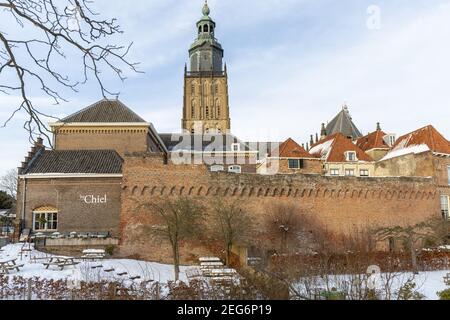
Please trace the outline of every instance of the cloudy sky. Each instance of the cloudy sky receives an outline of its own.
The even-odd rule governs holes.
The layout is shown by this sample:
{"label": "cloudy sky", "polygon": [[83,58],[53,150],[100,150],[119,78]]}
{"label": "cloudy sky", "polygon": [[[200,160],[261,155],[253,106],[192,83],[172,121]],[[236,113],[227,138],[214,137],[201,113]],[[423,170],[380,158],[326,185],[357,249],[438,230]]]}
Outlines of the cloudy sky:
{"label": "cloudy sky", "polygon": [[[229,75],[232,132],[245,140],[282,140],[291,137],[301,143],[308,141],[309,135],[319,131],[321,123],[332,119],[344,103],[348,104],[355,123],[364,134],[374,130],[377,122],[381,122],[384,131],[401,135],[431,123],[449,139],[450,131],[450,1],[438,0],[221,0],[210,0],[211,16],[217,22],[216,36],[224,48]],[[130,74],[127,82],[108,80],[109,87],[121,92],[121,100],[162,132],[179,132],[183,91],[183,69],[188,57],[187,51],[196,35],[195,23],[201,16],[202,0],[142,0],[128,1],[95,0],[94,8],[105,17],[117,17],[125,34],[113,40],[123,43],[135,42],[129,59],[141,62],[140,68],[145,74]],[[0,174],[11,168],[16,168],[29,149],[27,135],[21,127],[25,116],[18,114],[8,126],[0,129]],[[49,106],[38,90],[33,91],[33,99],[54,115],[62,117],[80,109],[100,99],[101,95],[95,82],[89,82],[76,94],[65,91],[65,97],[70,101],[55,107]],[[13,110],[17,99],[13,96],[0,95],[0,120],[4,121]],[[0,11],[0,30],[19,30],[12,20],[4,20],[6,13]],[[68,71],[78,67],[71,61],[61,63],[61,67]]]}

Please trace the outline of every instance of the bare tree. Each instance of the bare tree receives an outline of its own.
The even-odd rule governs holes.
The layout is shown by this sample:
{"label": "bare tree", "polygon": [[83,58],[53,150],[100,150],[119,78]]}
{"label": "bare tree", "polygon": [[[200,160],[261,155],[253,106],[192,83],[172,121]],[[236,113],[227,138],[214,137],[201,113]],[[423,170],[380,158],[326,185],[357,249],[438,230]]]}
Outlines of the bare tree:
{"label": "bare tree", "polygon": [[[5,122],[4,127],[19,112],[25,112],[28,116],[23,126],[29,133],[30,141],[34,141],[37,135],[44,135],[51,146],[51,140],[48,135],[49,131],[43,121],[43,117],[54,117],[42,111],[42,106],[32,101],[31,96],[31,88],[38,88],[57,105],[66,99],[59,93],[63,90],[78,92],[80,86],[86,83],[90,77],[96,81],[103,96],[110,95],[116,96],[120,93],[115,93],[107,89],[104,84],[105,71],[109,71],[118,76],[121,81],[126,80],[122,69],[123,65],[136,73],[137,64],[129,62],[126,57],[132,44],[125,46],[109,43],[110,39],[122,32],[115,18],[109,19],[103,19],[91,9],[92,1],[86,0],[0,0],[0,5],[2,25],[0,29],[0,92],[4,94],[17,94],[20,98],[17,108]],[[82,74],[79,80],[73,80],[73,76],[66,75],[63,70],[64,65],[60,62],[70,60],[71,65],[78,66]],[[22,28],[22,32],[17,34],[18,27]],[[9,19],[12,23],[2,24]]]}
{"label": "bare tree", "polygon": [[6,191],[12,198],[16,199],[17,191],[18,179],[17,170],[13,169],[11,169],[4,175],[0,178],[0,187]]}
{"label": "bare tree", "polygon": [[375,235],[379,241],[393,240],[403,242],[406,248],[409,249],[413,270],[416,274],[418,272],[417,253],[417,248],[423,248],[426,241],[431,241],[436,244],[443,243],[449,231],[448,227],[448,223],[440,218],[433,218],[411,226],[397,226],[386,228],[382,228],[375,231]]}
{"label": "bare tree", "polygon": [[236,201],[229,203],[225,203],[222,198],[217,198],[212,211],[213,233],[223,244],[226,252],[226,265],[229,266],[231,258],[232,250],[233,245],[242,244],[248,241],[248,239],[252,232],[252,223],[250,215],[245,210],[241,202],[240,201]]}
{"label": "bare tree", "polygon": [[305,244],[309,241],[307,239],[309,231],[308,230],[311,226],[308,218],[306,215],[298,206],[286,203],[279,203],[268,208],[266,222],[266,230],[270,239],[276,242],[279,242],[279,248],[282,253],[287,253],[289,247],[296,247],[301,243]]}
{"label": "bare tree", "polygon": [[185,240],[196,237],[197,239],[202,234],[205,211],[204,207],[194,200],[186,197],[181,197],[174,199],[164,199],[148,203],[140,204],[139,209],[149,210],[159,220],[159,224],[151,226],[149,230],[152,234],[169,242],[171,246],[174,265],[175,276],[175,280],[179,281],[180,265],[180,243]]}

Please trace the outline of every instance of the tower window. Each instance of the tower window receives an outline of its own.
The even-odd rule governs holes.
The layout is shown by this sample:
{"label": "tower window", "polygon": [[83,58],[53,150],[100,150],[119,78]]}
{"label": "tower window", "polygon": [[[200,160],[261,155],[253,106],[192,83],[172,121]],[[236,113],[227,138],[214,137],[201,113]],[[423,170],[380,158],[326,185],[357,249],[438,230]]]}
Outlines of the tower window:
{"label": "tower window", "polygon": [[209,30],[208,25],[204,25],[204,26],[203,30],[206,34],[208,31]]}
{"label": "tower window", "polygon": [[195,103],[196,102],[192,101],[191,108],[191,117],[194,118],[195,116]]}
{"label": "tower window", "polygon": [[193,96],[195,93],[195,86],[193,83],[191,86],[191,92]]}
{"label": "tower window", "polygon": [[199,33],[203,32],[202,31],[202,27],[200,25],[199,27]]}
{"label": "tower window", "polygon": [[209,118],[209,108],[210,107],[206,106],[206,117]]}
{"label": "tower window", "polygon": [[219,94],[219,88],[218,84],[215,84],[215,94]]}
{"label": "tower window", "polygon": [[217,106],[217,115],[219,119],[221,116],[221,110],[220,106]]}

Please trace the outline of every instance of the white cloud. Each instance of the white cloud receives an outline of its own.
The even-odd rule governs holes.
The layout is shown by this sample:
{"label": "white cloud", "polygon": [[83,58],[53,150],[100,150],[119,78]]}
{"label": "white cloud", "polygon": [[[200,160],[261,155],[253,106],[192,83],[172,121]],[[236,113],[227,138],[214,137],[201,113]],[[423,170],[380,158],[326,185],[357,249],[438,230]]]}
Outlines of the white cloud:
{"label": "white cloud", "polygon": [[[376,121],[381,121],[385,130],[400,133],[406,133],[429,123],[433,124],[449,138],[450,100],[448,86],[450,75],[450,43],[445,40],[450,38],[450,5],[440,5],[425,13],[417,13],[415,19],[406,22],[402,25],[394,25],[374,33],[368,32],[359,42],[346,46],[345,50],[329,52],[326,56],[300,61],[297,54],[299,47],[272,48],[247,65],[245,62],[251,54],[236,63],[238,74],[233,74],[233,68],[229,68],[233,78],[233,90],[239,94],[232,97],[235,120],[234,127],[236,132],[242,132],[241,128],[256,127],[278,127],[282,138],[292,136],[307,142],[309,134],[317,132],[320,128],[320,123],[331,119],[339,110],[340,104],[346,101],[350,104],[352,116],[363,132],[374,131]],[[263,66],[271,66],[270,71]]]}

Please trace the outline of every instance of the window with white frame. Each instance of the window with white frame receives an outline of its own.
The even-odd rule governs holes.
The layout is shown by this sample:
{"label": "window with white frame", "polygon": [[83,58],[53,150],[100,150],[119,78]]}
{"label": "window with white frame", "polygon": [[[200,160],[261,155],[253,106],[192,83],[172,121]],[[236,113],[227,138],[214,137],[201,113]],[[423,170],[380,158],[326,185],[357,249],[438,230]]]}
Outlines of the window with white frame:
{"label": "window with white frame", "polygon": [[233,165],[234,166],[229,166],[228,171],[232,173],[241,173],[242,171],[242,170],[241,166]]}
{"label": "window with white frame", "polygon": [[355,176],[355,170],[353,169],[346,169],[345,171],[345,175],[348,176]]}
{"label": "window with white frame", "polygon": [[39,210],[33,211],[33,230],[36,231],[56,231],[58,228],[58,212],[55,210],[42,210],[37,209]]}
{"label": "window with white frame", "polygon": [[360,172],[360,176],[363,177],[369,177],[369,170],[367,169],[361,169]]}
{"label": "window with white frame", "polygon": [[394,146],[396,142],[396,138],[397,138],[395,134],[389,134],[385,136],[384,135],[383,139],[386,144],[390,147],[393,147]]}
{"label": "window with white frame", "polygon": [[346,161],[351,161],[349,162],[357,161],[357,156],[355,151],[349,151],[345,152]]}
{"label": "window with white frame", "polygon": [[213,165],[212,167],[211,165],[210,171],[213,172],[217,172],[224,171],[224,166],[222,165]]}
{"label": "window with white frame", "polygon": [[330,175],[333,176],[339,176],[340,174],[340,170],[338,169],[330,169]]}
{"label": "window with white frame", "polygon": [[235,152],[239,152],[240,150],[240,144],[238,143],[233,143],[231,146],[232,151]]}
{"label": "window with white frame", "polygon": [[445,219],[450,219],[449,212],[449,196],[447,195],[441,195],[441,209],[442,217]]}

